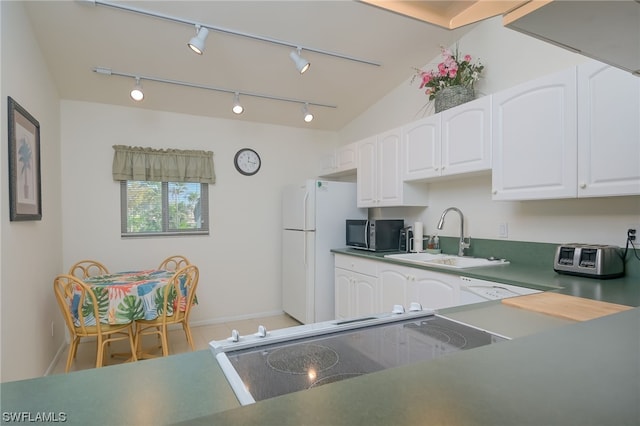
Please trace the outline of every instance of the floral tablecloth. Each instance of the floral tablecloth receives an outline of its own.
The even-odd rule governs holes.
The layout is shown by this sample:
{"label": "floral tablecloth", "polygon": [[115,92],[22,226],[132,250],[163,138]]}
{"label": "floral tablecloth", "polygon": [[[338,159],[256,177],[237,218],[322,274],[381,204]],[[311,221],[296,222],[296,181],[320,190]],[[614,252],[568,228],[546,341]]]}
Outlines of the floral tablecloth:
{"label": "floral tablecloth", "polygon": [[[125,324],[140,319],[153,320],[162,312],[162,304],[164,288],[174,275],[174,271],[160,270],[144,270],[140,271],[127,271],[87,278],[83,281],[90,286],[96,296],[101,324]],[[172,295],[174,302],[170,304],[171,315],[177,304],[184,311],[184,297],[180,297],[176,304],[175,295]],[[95,318],[87,318],[87,325],[95,325]],[[90,308],[84,312],[93,312]],[[78,297],[73,301],[78,304]]]}

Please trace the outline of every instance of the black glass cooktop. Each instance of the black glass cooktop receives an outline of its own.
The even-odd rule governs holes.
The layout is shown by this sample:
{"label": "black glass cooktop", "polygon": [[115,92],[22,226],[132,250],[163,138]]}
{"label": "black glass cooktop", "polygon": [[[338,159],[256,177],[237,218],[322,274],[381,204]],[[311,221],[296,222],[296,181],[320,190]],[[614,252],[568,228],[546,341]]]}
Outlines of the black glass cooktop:
{"label": "black glass cooktop", "polygon": [[303,390],[389,368],[440,357],[452,352],[484,346],[504,339],[474,328],[437,316],[431,316],[422,318],[397,322],[326,335],[225,353],[247,389],[256,401]]}

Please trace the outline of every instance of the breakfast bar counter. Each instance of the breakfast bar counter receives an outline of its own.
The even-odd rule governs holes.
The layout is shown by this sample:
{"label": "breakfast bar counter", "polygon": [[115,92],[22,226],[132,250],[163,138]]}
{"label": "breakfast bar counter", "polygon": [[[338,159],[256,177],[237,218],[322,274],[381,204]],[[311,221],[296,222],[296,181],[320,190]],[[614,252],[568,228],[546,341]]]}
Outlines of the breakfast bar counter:
{"label": "breakfast bar counter", "polygon": [[260,402],[244,407],[181,423],[185,425],[393,425],[563,425],[636,425],[640,423],[640,338],[638,331],[640,308],[623,313],[560,327],[549,331],[453,354],[434,360],[383,371]]}
{"label": "breakfast bar counter", "polygon": [[22,415],[24,419],[52,413],[64,413],[66,425],[162,425],[166,424],[213,425],[423,425],[438,424],[461,425],[551,424],[556,425],[637,425],[640,421],[640,334],[640,308],[590,321],[577,323],[505,306],[498,301],[442,310],[445,315],[513,335],[514,340],[456,353],[438,359],[383,371],[267,400],[241,408],[210,351],[205,350],[134,363],[0,384],[3,423]]}

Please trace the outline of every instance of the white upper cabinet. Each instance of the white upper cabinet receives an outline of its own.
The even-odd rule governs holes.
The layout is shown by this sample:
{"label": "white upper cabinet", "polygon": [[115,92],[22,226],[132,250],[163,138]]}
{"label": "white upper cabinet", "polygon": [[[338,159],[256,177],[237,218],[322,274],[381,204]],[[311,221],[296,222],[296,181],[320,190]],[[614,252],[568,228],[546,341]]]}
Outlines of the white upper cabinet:
{"label": "white upper cabinet", "polygon": [[444,111],[409,124],[403,127],[403,150],[402,154],[403,168],[403,177],[405,181],[418,180],[491,170],[491,97],[486,96]]}
{"label": "white upper cabinet", "polygon": [[403,144],[402,148],[403,178],[406,181],[430,178],[440,176],[441,152],[440,132],[441,128],[441,114],[436,114],[403,126]]}
{"label": "white upper cabinet", "polygon": [[357,165],[357,143],[352,143],[337,148],[321,158],[321,176],[325,176],[327,177],[348,175],[356,173]]}
{"label": "white upper cabinet", "polygon": [[363,140],[358,143],[357,190],[357,203],[358,207],[368,207],[375,206],[378,201],[377,188],[377,138],[374,136]]}
{"label": "white upper cabinet", "polygon": [[599,62],[592,61],[578,67],[578,197],[590,197],[620,195],[640,195],[640,78],[629,73]]}
{"label": "white upper cabinet", "polygon": [[493,126],[492,191],[494,200],[512,200],[566,198],[575,197],[577,193],[577,127],[576,72],[575,67],[571,69],[535,80],[498,93],[493,96],[492,115]]}
{"label": "white upper cabinet", "polygon": [[426,205],[426,188],[407,185],[402,181],[400,157],[401,153],[401,129],[397,128],[366,139],[358,143],[358,176],[357,181],[358,207],[415,206]]}
{"label": "white upper cabinet", "polygon": [[402,204],[402,197],[400,169],[401,133],[400,129],[395,129],[378,135],[377,140],[377,190],[378,206],[393,206]]}
{"label": "white upper cabinet", "polygon": [[491,96],[486,96],[441,112],[441,174],[444,176],[491,170],[491,148],[492,144],[491,121]]}

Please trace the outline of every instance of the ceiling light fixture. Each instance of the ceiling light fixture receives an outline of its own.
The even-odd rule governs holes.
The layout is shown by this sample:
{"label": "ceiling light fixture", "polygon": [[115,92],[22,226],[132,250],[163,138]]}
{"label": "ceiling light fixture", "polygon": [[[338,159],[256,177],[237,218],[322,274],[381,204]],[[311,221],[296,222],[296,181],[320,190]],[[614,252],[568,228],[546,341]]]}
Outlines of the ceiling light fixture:
{"label": "ceiling light fixture", "polygon": [[297,49],[290,52],[290,57],[295,64],[296,68],[299,72],[301,74],[305,73],[310,67],[310,62],[300,56],[302,48],[297,47]]}
{"label": "ceiling light fixture", "polygon": [[351,61],[379,67],[381,63],[339,53],[311,47],[307,46],[301,46],[297,43],[277,39],[234,30],[209,24],[196,22],[191,20],[136,7],[131,6],[125,3],[116,3],[104,0],[87,0],[87,3],[100,6],[108,7],[159,19],[192,26],[200,26],[201,30],[214,31],[224,34],[238,36],[258,41],[266,42],[277,45],[286,46],[293,48],[303,49],[307,51]]}
{"label": "ceiling light fixture", "polygon": [[123,72],[114,71],[109,68],[103,67],[95,67],[91,70],[98,74],[123,77],[136,79],[136,87],[140,89],[140,93],[142,96],[142,87],[140,83],[141,80],[153,81],[154,82],[181,86],[207,90],[234,94],[238,101],[240,95],[285,102],[300,104],[304,106],[303,110],[305,113],[305,121],[309,122],[313,119],[313,115],[308,112],[309,105],[320,107],[336,109],[336,105],[308,101],[299,99],[282,97],[254,92],[249,92],[199,84],[184,81],[167,79],[158,77],[148,76]]}
{"label": "ceiling light fixture", "polygon": [[138,102],[142,101],[144,97],[144,94],[142,89],[142,85],[140,81],[140,78],[136,76],[135,79],[135,84],[133,88],[130,93],[131,98],[135,101]]}
{"label": "ceiling light fixture", "polygon": [[240,93],[236,92],[234,98],[234,103],[232,109],[233,112],[238,115],[243,113],[244,112],[244,108],[240,103],[239,98],[239,94]]}
{"label": "ceiling light fixture", "polygon": [[307,103],[305,103],[303,109],[303,117],[305,122],[307,123],[311,122],[314,118],[313,114],[309,111],[309,104]]}
{"label": "ceiling light fixture", "polygon": [[188,43],[187,42],[188,47],[192,49],[197,55],[202,55],[205,49],[206,38],[207,38],[209,31],[206,27],[202,27],[201,25],[195,24],[196,32],[196,36],[192,37]]}

